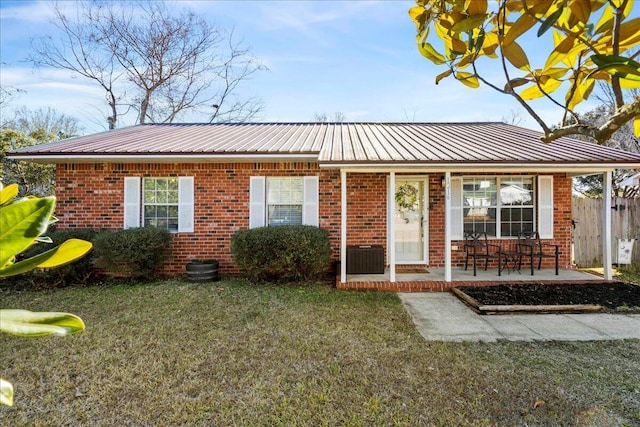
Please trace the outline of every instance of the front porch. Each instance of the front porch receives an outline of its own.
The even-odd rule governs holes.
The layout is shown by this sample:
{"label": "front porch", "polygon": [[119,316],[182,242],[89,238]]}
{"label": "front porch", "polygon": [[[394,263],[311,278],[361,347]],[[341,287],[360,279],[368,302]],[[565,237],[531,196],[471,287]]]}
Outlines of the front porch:
{"label": "front porch", "polygon": [[375,290],[397,292],[418,292],[433,291],[437,292],[446,291],[453,287],[462,286],[485,286],[503,283],[524,283],[528,282],[543,283],[551,283],[555,282],[570,283],[593,281],[604,281],[603,277],[581,271],[562,268],[557,276],[554,269],[547,269],[535,270],[533,277],[528,270],[505,271],[499,276],[496,269],[480,270],[479,268],[475,277],[472,269],[456,268],[451,269],[451,281],[445,281],[445,268],[429,268],[423,272],[407,272],[397,271],[395,277],[395,282],[390,281],[390,271],[386,269],[384,274],[377,274],[347,275],[345,283],[341,282],[340,275],[336,275],[336,288],[347,290]]}

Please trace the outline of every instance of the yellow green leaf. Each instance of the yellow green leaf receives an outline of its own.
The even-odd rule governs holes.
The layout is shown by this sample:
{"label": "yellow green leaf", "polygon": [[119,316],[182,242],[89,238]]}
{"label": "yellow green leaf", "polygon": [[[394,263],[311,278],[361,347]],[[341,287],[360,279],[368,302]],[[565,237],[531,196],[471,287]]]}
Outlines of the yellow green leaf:
{"label": "yellow green leaf", "polygon": [[504,87],[504,91],[508,92],[512,92],[512,89],[529,83],[530,81],[529,79],[525,78],[514,78],[509,81]]}
{"label": "yellow green leaf", "polygon": [[556,46],[549,56],[545,64],[544,68],[547,69],[562,61],[568,66],[572,66],[575,59],[575,54],[578,52],[572,52],[572,48],[575,46],[576,38],[571,36],[565,37],[554,30],[554,41]]}
{"label": "yellow green leaf", "polygon": [[494,32],[489,32],[485,34],[485,38],[482,50],[484,54],[491,57],[495,57],[495,52],[499,45],[499,40],[498,35]]}
{"label": "yellow green leaf", "polygon": [[466,86],[472,88],[477,88],[480,86],[478,78],[473,74],[466,72],[457,72],[454,77]]}
{"label": "yellow green leaf", "polygon": [[464,6],[466,11],[468,15],[472,16],[473,15],[483,15],[487,13],[488,5],[487,0],[466,0]]}
{"label": "yellow green leaf", "polygon": [[0,378],[0,404],[8,406],[13,406],[14,398],[14,392],[12,384],[5,380]]}
{"label": "yellow green leaf", "polygon": [[606,6],[602,14],[595,27],[595,34],[599,34],[604,32],[613,28],[614,20],[614,12],[610,5]]}
{"label": "yellow green leaf", "polygon": [[439,74],[436,78],[435,83],[438,84],[443,79],[451,75],[454,72],[450,69],[444,72]]}
{"label": "yellow green leaf", "polygon": [[635,137],[640,137],[640,115],[639,115],[635,117],[634,122],[634,133]]}
{"label": "yellow green leaf", "polygon": [[432,45],[426,42],[418,42],[418,50],[423,56],[431,61],[437,65],[444,64],[446,62],[444,57],[438,52],[434,49]]}
{"label": "yellow green leaf", "polygon": [[75,260],[85,255],[92,247],[92,243],[90,242],[78,239],[68,239],[60,245],[54,255],[44,262],[39,264],[37,268],[51,268],[66,264]]}
{"label": "yellow green leaf", "polygon": [[413,6],[409,11],[409,16],[419,29],[424,25],[425,21],[423,14],[427,10],[423,7],[419,6]]}
{"label": "yellow green leaf", "polygon": [[467,44],[461,40],[455,37],[447,37],[445,40],[446,44],[447,43],[450,50],[455,53],[462,54],[466,53],[467,49]]}
{"label": "yellow green leaf", "polygon": [[526,101],[540,98],[551,93],[557,89],[562,83],[561,81],[553,79],[548,79],[546,83],[538,85],[538,84],[533,85],[520,93],[521,98]]}
{"label": "yellow green leaf", "polygon": [[516,21],[509,29],[506,34],[502,44],[504,47],[510,44],[527,31],[533,27],[536,22],[537,22],[535,18],[527,14],[522,14]]}
{"label": "yellow green leaf", "polygon": [[580,22],[587,24],[591,13],[591,4],[590,0],[569,0],[569,9],[572,15]]}
{"label": "yellow green leaf", "polygon": [[451,31],[455,33],[465,33],[474,29],[481,26],[485,21],[488,15],[484,14],[475,15],[469,16],[457,22],[452,26]]}
{"label": "yellow green leaf", "polygon": [[[595,85],[595,80],[589,79],[583,83],[577,84],[575,90],[572,92],[567,90],[566,99],[567,103],[567,107],[569,110],[573,110],[577,104],[587,99],[591,93]],[[575,80],[572,79],[572,83],[575,84]],[[571,96],[571,99],[568,97]]]}
{"label": "yellow green leaf", "polygon": [[62,335],[83,331],[85,327],[84,323],[81,318],[73,314],[57,312],[32,312],[27,310],[11,309],[0,309],[0,331],[21,336],[43,336],[55,334]]}
{"label": "yellow green leaf", "polygon": [[0,192],[0,206],[4,206],[13,200],[18,194],[19,188],[17,184],[11,184],[4,188]]}
{"label": "yellow green leaf", "polygon": [[507,60],[515,67],[524,70],[529,69],[529,61],[524,51],[517,42],[514,41],[508,45],[501,47],[502,53]]}
{"label": "yellow green leaf", "polygon": [[[640,87],[640,80],[620,79],[620,85],[622,89],[639,89]],[[592,78],[596,78],[594,77],[592,76]]]}
{"label": "yellow green leaf", "polygon": [[629,21],[625,22],[620,26],[619,37],[619,44],[625,46],[630,47],[639,42],[640,40],[640,18],[636,18]]}

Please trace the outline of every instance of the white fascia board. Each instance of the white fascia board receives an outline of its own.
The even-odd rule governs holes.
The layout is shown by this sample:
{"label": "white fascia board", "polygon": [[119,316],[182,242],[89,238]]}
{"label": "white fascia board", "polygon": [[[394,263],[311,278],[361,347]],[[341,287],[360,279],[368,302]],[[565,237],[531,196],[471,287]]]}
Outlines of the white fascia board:
{"label": "white fascia board", "polygon": [[353,173],[363,173],[388,172],[393,171],[397,173],[423,173],[427,172],[438,173],[444,173],[447,171],[454,173],[476,173],[480,172],[497,173],[501,172],[518,173],[524,172],[565,173],[576,176],[588,174],[602,173],[620,168],[636,167],[632,164],[606,164],[590,165],[570,163],[564,164],[485,164],[478,163],[462,164],[453,165],[449,164],[424,164],[400,165],[391,163],[374,165],[342,164],[324,164],[320,163],[320,168],[325,169],[330,169],[334,168],[343,170]]}
{"label": "white fascia board", "polygon": [[173,155],[168,153],[161,156],[153,154],[141,155],[117,155],[111,156],[97,155],[35,155],[31,156],[15,155],[9,155],[8,158],[15,160],[24,160],[39,163],[212,163],[229,162],[240,163],[270,161],[307,161],[316,162],[319,157],[315,154],[253,154],[249,155],[237,154],[230,155],[210,154]]}

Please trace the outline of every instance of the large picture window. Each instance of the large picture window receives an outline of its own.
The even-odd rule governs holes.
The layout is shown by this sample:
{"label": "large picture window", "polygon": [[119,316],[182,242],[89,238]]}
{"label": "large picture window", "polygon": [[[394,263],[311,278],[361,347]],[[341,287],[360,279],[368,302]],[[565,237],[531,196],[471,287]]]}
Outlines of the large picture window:
{"label": "large picture window", "polygon": [[534,189],[532,177],[465,177],[463,181],[463,229],[464,233],[477,232],[486,232],[489,237],[515,237],[522,232],[534,231]]}
{"label": "large picture window", "polygon": [[302,221],[303,199],[303,177],[268,177],[266,182],[267,184],[266,195],[267,209],[267,226],[290,225],[300,225],[304,222]]}

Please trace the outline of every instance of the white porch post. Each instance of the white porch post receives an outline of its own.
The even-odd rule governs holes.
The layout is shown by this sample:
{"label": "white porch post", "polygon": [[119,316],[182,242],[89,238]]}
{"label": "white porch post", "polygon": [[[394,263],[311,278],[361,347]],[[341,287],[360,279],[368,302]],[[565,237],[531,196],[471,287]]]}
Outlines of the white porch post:
{"label": "white porch post", "polygon": [[340,273],[341,283],[346,283],[347,279],[346,274],[346,265],[347,243],[347,178],[347,172],[341,169],[341,227],[340,250],[340,266],[341,270]]}
{"label": "white porch post", "polygon": [[602,245],[603,249],[602,258],[604,270],[604,280],[612,280],[613,276],[612,265],[612,217],[611,213],[612,205],[612,172],[611,171],[603,173],[603,198],[602,231]]}
{"label": "white porch post", "polygon": [[389,210],[388,208],[389,215],[388,219],[389,223],[389,240],[388,238],[389,246],[388,250],[389,260],[389,277],[391,283],[396,283],[396,266],[395,235],[395,172],[390,172],[389,189],[389,194],[388,198],[389,204]]}
{"label": "white porch post", "polygon": [[444,278],[445,282],[452,282],[451,257],[451,174],[448,170],[445,174],[445,234],[444,239],[445,249],[444,247],[445,263]]}

